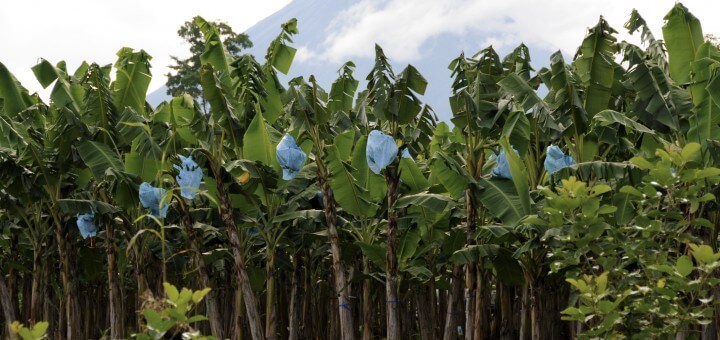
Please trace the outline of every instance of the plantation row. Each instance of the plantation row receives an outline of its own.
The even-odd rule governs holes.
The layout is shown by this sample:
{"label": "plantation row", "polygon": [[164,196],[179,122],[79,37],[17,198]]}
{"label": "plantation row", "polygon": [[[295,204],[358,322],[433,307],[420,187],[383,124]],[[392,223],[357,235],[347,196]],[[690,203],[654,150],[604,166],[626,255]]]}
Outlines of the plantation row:
{"label": "plantation row", "polygon": [[[83,64],[71,74],[64,65],[41,60],[33,70],[42,87],[52,86],[49,104],[27,91],[0,63],[0,290],[2,337],[70,339],[121,338],[162,339],[182,335],[190,338],[389,339],[538,339],[630,337],[716,338],[720,321],[718,275],[720,149],[720,48],[704,37],[700,22],[678,3],[665,18],[662,41],[655,38],[637,11],[623,27],[641,37],[643,47],[615,40],[616,32],[603,18],[587,34],[571,63],[559,51],[551,56],[550,67],[534,71],[524,44],[502,59],[490,46],[469,58],[463,54],[450,63],[452,125],[438,121],[432,109],[420,101],[428,83],[412,65],[396,74],[379,45],[366,89],[359,91],[352,62],[345,63],[327,93],[311,76],[280,84],[277,72],[288,73],[294,54],[291,37],[298,33],[294,19],[284,24],[261,64],[250,55],[232,57],[214,26],[198,17],[195,22],[206,40],[200,75],[203,97],[179,96],[152,108],[146,103],[151,57],[143,51],[122,48],[114,65]],[[542,84],[548,91],[542,99],[536,91]]]}

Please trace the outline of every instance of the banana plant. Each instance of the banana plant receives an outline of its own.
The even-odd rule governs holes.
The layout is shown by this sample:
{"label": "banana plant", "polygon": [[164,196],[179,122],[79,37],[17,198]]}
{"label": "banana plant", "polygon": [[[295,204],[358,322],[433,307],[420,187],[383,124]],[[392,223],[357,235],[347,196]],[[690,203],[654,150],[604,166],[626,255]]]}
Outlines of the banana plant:
{"label": "banana plant", "polygon": [[72,173],[78,168],[83,168],[79,161],[58,163],[55,159],[71,159],[70,155],[74,138],[84,132],[78,125],[79,119],[77,113],[63,107],[47,106],[36,96],[30,96],[25,89],[4,66],[0,64],[0,76],[4,85],[0,91],[0,97],[3,97],[3,109],[0,115],[0,124],[3,130],[2,147],[16,151],[23,167],[29,168],[34,173],[38,174],[39,183],[45,197],[42,201],[51,217],[61,262],[61,273],[66,317],[65,336],[72,338],[81,334],[76,327],[77,316],[80,310],[77,304],[77,285],[69,263],[72,250],[66,237],[67,229],[57,203],[63,197],[60,188],[68,183]]}
{"label": "banana plant", "polygon": [[376,45],[375,65],[368,75],[367,104],[371,108],[374,120],[374,130],[368,134],[366,157],[369,167],[375,175],[383,174],[387,187],[386,276],[386,295],[387,335],[388,339],[401,339],[398,288],[398,244],[399,236],[398,219],[401,208],[397,206],[400,196],[400,184],[403,155],[409,153],[408,147],[417,147],[420,143],[413,139],[411,134],[429,123],[434,125],[434,118],[431,110],[424,108],[417,96],[425,93],[427,80],[410,64],[396,77],[391,66],[381,47]]}
{"label": "banana plant", "polygon": [[[492,136],[493,130],[497,131],[497,122],[501,117],[501,112],[495,103],[499,98],[499,88],[497,83],[502,75],[503,67],[499,57],[491,46],[468,59],[462,54],[451,63],[450,67],[455,77],[453,84],[453,95],[450,100],[453,113],[453,121],[456,125],[456,136],[462,138],[465,148],[456,150],[464,160],[464,164],[460,170],[461,160],[449,158],[456,156],[448,152],[443,155],[438,154],[431,164],[439,178],[456,200],[465,199],[466,239],[466,247],[472,247],[475,243],[474,235],[477,227],[477,216],[478,208],[472,187],[476,178],[480,177],[485,160],[484,145]],[[477,298],[477,268],[475,264],[465,264],[465,322],[464,332],[468,338],[487,331],[488,326],[485,318],[476,317],[475,302]],[[453,312],[459,298],[454,292],[458,292],[460,288],[454,287],[448,301],[448,313]],[[449,338],[454,330],[454,320],[447,319],[444,330],[444,338]],[[459,177],[460,186],[451,185],[447,171],[455,172]],[[435,142],[449,134],[447,127],[443,126],[435,134]],[[463,283],[455,279],[452,284],[459,287]],[[449,166],[458,166],[454,171],[450,170]],[[459,264],[454,272],[462,270]]]}
{"label": "banana plant", "polygon": [[209,176],[215,183],[221,218],[231,245],[238,283],[242,293],[247,317],[249,321],[252,339],[265,339],[257,301],[250,284],[244,248],[238,235],[239,231],[233,211],[229,188],[234,182],[224,167],[226,161],[233,159],[241,159],[243,155],[242,143],[243,131],[248,127],[243,125],[241,119],[246,113],[234,95],[232,56],[226,50],[215,27],[200,17],[196,17],[195,22],[205,38],[206,51],[201,55],[201,84],[205,98],[210,104],[210,121],[207,121],[207,131],[200,139],[200,150],[206,158],[206,165],[209,171]]}
{"label": "banana plant", "polygon": [[[47,216],[43,216],[42,189],[35,185],[29,187],[29,183],[36,183],[37,174],[30,172],[20,164],[16,163],[15,153],[10,150],[6,150],[0,154],[2,170],[3,193],[2,198],[6,209],[2,215],[4,249],[18,249],[15,255],[5,254],[2,262],[9,264],[15,261],[19,261],[20,244],[24,243],[17,240],[18,236],[26,239],[32,249],[32,262],[28,266],[32,271],[32,287],[30,291],[30,300],[29,323],[33,324],[40,320],[41,308],[44,298],[41,293],[42,277],[48,265],[41,261],[52,247],[50,235],[51,229]],[[15,273],[10,267],[3,271],[11,274],[11,278]],[[14,308],[4,308],[8,312],[14,315]],[[9,301],[3,303],[9,306],[13,304]],[[7,321],[11,315],[5,315]],[[6,294],[12,295],[12,291]]]}
{"label": "banana plant", "polygon": [[338,298],[342,339],[355,339],[355,326],[347,290],[348,286],[345,267],[341,259],[340,239],[337,226],[337,203],[350,215],[371,216],[377,208],[367,199],[367,191],[360,186],[350,170],[343,162],[349,159],[351,148],[354,142],[354,130],[343,131],[343,124],[336,124],[333,119],[340,120],[346,114],[342,111],[350,108],[358,82],[352,77],[352,66],[346,64],[342,70],[341,78],[334,83],[331,91],[332,95],[328,103],[328,96],[316,83],[314,77],[310,78],[308,83],[301,79],[294,79],[288,92],[288,104],[291,127],[297,134],[306,136],[314,155],[314,162],[317,174],[318,186],[322,193],[323,207],[332,257],[332,266],[335,282],[335,292]]}
{"label": "banana plant", "polygon": [[[175,177],[178,190],[173,191],[174,201],[178,202],[178,209],[181,216],[180,221],[190,247],[192,259],[197,271],[200,286],[215,289],[210,277],[209,269],[203,255],[205,251],[203,235],[204,231],[199,219],[207,216],[201,207],[218,203],[204,198],[208,196],[200,187],[200,182],[203,177],[202,167],[193,160],[191,155],[183,156],[187,151],[197,147],[199,142],[196,131],[202,131],[206,126],[199,104],[190,95],[184,94],[158,106],[152,116],[152,122],[162,124],[168,124],[168,133],[161,144],[167,145],[170,154],[179,155],[180,165],[172,165],[178,172]],[[217,293],[211,290],[205,298],[208,318],[212,335],[217,338],[222,338],[225,333],[220,320],[220,313]],[[145,159],[142,164],[153,164],[153,160]],[[140,153],[135,153],[139,159],[144,159]],[[142,170],[138,168],[137,173],[142,174]],[[147,176],[142,180],[152,180]]]}
{"label": "banana plant", "polygon": [[[201,57],[201,81],[205,99],[210,103],[210,119],[207,124],[211,133],[201,138],[199,150],[204,154],[215,184],[215,192],[220,206],[221,218],[227,232],[231,245],[253,339],[272,338],[276,336],[272,287],[268,294],[267,322],[263,331],[258,307],[246,268],[245,250],[238,235],[238,226],[233,215],[232,185],[242,186],[238,177],[244,174],[233,174],[241,169],[260,184],[259,201],[252,201],[254,193],[245,188],[241,190],[251,203],[261,202],[267,209],[262,217],[264,228],[270,228],[279,208],[280,198],[273,194],[275,187],[273,176],[280,170],[274,155],[273,144],[277,138],[269,124],[279,116],[279,96],[284,90],[277,80],[275,70],[287,72],[295,49],[287,45],[291,41],[290,36],[297,33],[296,22],[292,20],[281,26],[281,34],[270,44],[265,65],[261,67],[249,54],[233,61],[220,40],[216,28],[198,16],[195,21],[206,39],[206,50]],[[271,246],[267,257],[272,258],[275,245],[282,234],[273,232],[265,238]],[[235,159],[262,163],[257,165],[229,161]],[[267,271],[271,274],[275,268],[271,264]],[[254,146],[259,140],[261,147]]]}
{"label": "banana plant", "polygon": [[[521,45],[501,61],[496,52],[491,47],[479,52],[472,58],[467,58],[462,54],[450,64],[454,79],[451,101],[456,127],[454,131],[441,124],[436,130],[433,140],[436,151],[430,164],[434,174],[456,200],[464,200],[466,231],[466,249],[475,249],[477,224],[484,225],[492,216],[512,226],[530,209],[517,190],[506,180],[487,178],[488,151],[503,136],[512,140],[512,147],[525,157],[525,162],[533,168],[538,158],[530,140],[532,122],[539,130],[540,122],[552,128],[556,127],[543,103],[532,96],[530,59],[527,47]],[[460,270],[460,264],[465,264],[466,289],[465,294],[465,337],[490,337],[489,310],[477,310],[476,304],[485,308],[489,294],[477,294],[478,286],[486,286],[488,282],[478,282],[476,278],[488,276],[477,272],[477,265],[472,262],[464,262],[457,265],[454,271]],[[537,119],[528,119],[520,106],[514,103],[511,97],[521,89],[527,92],[524,102],[532,104],[529,108],[540,112],[533,114]],[[450,338],[454,331],[455,320],[447,320],[443,337]],[[448,313],[453,312],[459,297],[451,293],[448,303]],[[535,171],[529,171],[530,178],[536,178]],[[454,281],[453,286],[462,285],[460,281]],[[455,287],[452,291],[459,292],[462,288]]]}
{"label": "banana plant", "polygon": [[[110,332],[112,337],[123,337],[125,332],[124,319],[121,312],[121,294],[122,270],[118,268],[117,235],[123,235],[121,231],[128,231],[135,216],[128,214],[137,204],[137,177],[123,163],[123,155],[141,150],[143,155],[151,155],[150,158],[161,158],[162,152],[144,121],[149,114],[146,109],[145,96],[151,77],[149,61],[151,57],[142,50],[138,51],[128,48],[123,48],[118,51],[118,60],[115,64],[116,76],[114,81],[110,83],[110,68],[102,68],[95,64],[89,65],[84,79],[83,96],[84,109],[79,116],[88,127],[88,137],[78,140],[77,151],[87,168],[84,172],[84,178],[92,178],[92,181],[82,181],[88,185],[87,191],[91,193],[89,202],[62,202],[66,204],[83,203],[87,211],[87,204],[91,205],[90,210],[83,213],[94,213],[99,202],[112,206],[121,207],[126,212],[118,215],[119,209],[113,212],[109,218],[97,218],[105,226],[106,248],[108,267],[109,300],[111,325]],[[120,230],[116,230],[116,215]],[[165,271],[163,261],[163,276]]]}

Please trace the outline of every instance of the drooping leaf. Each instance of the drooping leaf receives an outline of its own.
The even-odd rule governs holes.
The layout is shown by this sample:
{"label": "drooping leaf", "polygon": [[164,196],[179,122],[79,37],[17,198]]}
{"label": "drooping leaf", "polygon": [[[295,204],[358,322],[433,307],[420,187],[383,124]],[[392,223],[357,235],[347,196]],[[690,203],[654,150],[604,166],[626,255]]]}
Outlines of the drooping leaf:
{"label": "drooping leaf", "polygon": [[[10,150],[17,149],[20,155],[24,155],[26,150],[31,147],[33,153],[39,152],[40,146],[37,140],[30,135],[27,126],[10,119],[7,117],[0,115],[0,147],[6,148]],[[42,162],[42,159],[39,159],[40,155],[38,154],[32,157],[37,162]]]}
{"label": "drooping leaf", "polygon": [[497,256],[500,246],[496,244],[483,244],[479,245],[474,245],[468,246],[454,252],[450,259],[451,262],[458,265],[470,263],[476,263],[480,260],[485,258]]}
{"label": "drooping leaf", "polygon": [[77,146],[78,153],[84,162],[91,170],[95,178],[102,178],[108,169],[112,169],[116,171],[123,171],[123,166],[116,153],[110,149],[107,145],[100,143],[86,140]]}
{"label": "drooping leaf", "polygon": [[408,207],[422,207],[435,212],[442,212],[451,209],[454,205],[454,201],[449,197],[443,195],[424,192],[416,194],[402,196],[395,204],[395,209],[400,209]]}
{"label": "drooping leaf", "polygon": [[648,128],[640,123],[633,120],[629,118],[623,114],[613,110],[603,110],[595,115],[593,118],[593,122],[601,126],[605,126],[616,123],[626,127],[634,131],[651,134],[654,135],[656,132]]}
{"label": "drooping leaf", "polygon": [[275,217],[272,222],[275,223],[280,223],[290,221],[313,221],[317,223],[321,222],[324,217],[324,210],[300,210],[282,214]]}
{"label": "drooping leaf", "polygon": [[118,59],[115,65],[116,71],[116,78],[112,85],[112,96],[115,106],[121,110],[130,107],[140,114],[145,116],[145,103],[146,93],[151,80],[150,66],[149,61],[153,58],[142,50],[135,52],[130,48],[124,47],[117,52]]}
{"label": "drooping leaf", "polygon": [[581,81],[586,90],[584,102],[584,106],[590,119],[598,112],[608,108],[615,71],[613,56],[617,49],[615,45],[616,38],[612,35],[617,31],[610,27],[603,17],[600,17],[598,24],[589,30],[587,35],[578,50],[574,63]]}
{"label": "drooping leaf", "polygon": [[422,108],[422,104],[414,93],[423,94],[427,85],[427,81],[412,65],[408,65],[399,75],[394,86],[395,90],[392,94],[389,104],[385,109],[392,113],[394,118],[400,124],[409,124],[415,121]]}
{"label": "drooping leaf", "polygon": [[[586,110],[584,101],[581,99],[582,89],[582,85],[576,69],[570,65],[566,64],[563,55],[561,51],[557,51],[551,55],[550,71],[540,70],[540,76],[549,89],[548,94],[545,99],[552,110],[554,110],[557,117],[557,121],[562,124],[567,129],[565,134],[569,135],[573,134],[578,135],[586,132],[588,123],[588,114]],[[547,79],[547,75],[550,75],[550,79]]]}
{"label": "drooping leaf", "polygon": [[507,225],[514,225],[522,219],[525,215],[521,201],[513,184],[510,180],[498,179],[486,179],[481,177],[477,179],[480,190],[477,196],[479,201],[487,210],[491,214]]}
{"label": "drooping leaf", "polygon": [[23,110],[32,105],[33,101],[29,95],[28,92],[10,72],[4,64],[0,63],[0,99],[2,99],[3,110],[7,116],[13,117]]}
{"label": "drooping leaf", "polygon": [[678,2],[668,14],[664,17],[665,23],[662,28],[663,32],[663,37],[667,48],[669,59],[669,67],[670,75],[677,84],[684,84],[690,82],[690,72],[691,64],[695,59],[695,54],[698,48],[704,41],[701,24],[697,18],[689,12],[687,8]]}
{"label": "drooping leaf", "polygon": [[623,25],[628,31],[628,33],[632,34],[641,28],[641,41],[647,45],[646,51],[661,70],[667,73],[669,72],[666,54],[664,44],[662,41],[656,39],[648,27],[646,22],[642,17],[637,10],[633,9],[630,19]]}
{"label": "drooping leaf", "polygon": [[658,66],[646,62],[644,52],[636,46],[625,45],[625,58],[629,63],[629,67],[624,84],[637,93],[633,107],[633,112],[645,126],[663,133],[678,130],[680,126],[679,119],[680,103],[673,103],[674,98],[669,95],[672,91],[683,91],[676,86]]}
{"label": "drooping leaf", "polygon": [[266,64],[273,67],[284,74],[287,74],[296,52],[295,48],[288,45],[292,41],[291,36],[299,33],[297,26],[297,19],[293,18],[281,25],[281,32],[269,45],[266,55]]}
{"label": "drooping leaf", "polygon": [[215,72],[219,73],[218,80],[226,87],[231,87],[231,78],[233,58],[222,41],[221,37],[215,25],[207,21],[199,16],[195,16],[194,21],[195,25],[199,28],[202,33],[205,40],[205,50],[200,56],[201,64],[211,66]]}
{"label": "drooping leaf", "polygon": [[365,217],[372,216],[377,208],[377,206],[369,201],[369,194],[366,188],[360,187],[358,182],[354,176],[355,169],[345,162],[343,157],[336,146],[332,145],[326,148],[326,164],[329,171],[329,182],[334,194],[335,199],[340,207],[341,207],[348,213],[355,216]]}
{"label": "drooping leaf", "polygon": [[408,231],[403,234],[398,243],[397,256],[400,269],[405,268],[409,259],[413,257],[417,250],[420,239],[420,234],[416,231]]}
{"label": "drooping leaf", "polygon": [[361,136],[355,145],[352,156],[351,164],[354,169],[353,174],[359,186],[367,190],[368,192],[368,199],[374,203],[379,203],[384,199],[387,193],[387,188],[385,180],[383,176],[379,176],[371,172],[366,159],[366,154],[367,136]]}
{"label": "drooping leaf", "polygon": [[138,153],[131,152],[126,154],[125,155],[125,171],[139,177],[145,182],[152,182],[159,176],[158,171],[161,170],[161,164],[159,160],[145,157]]}
{"label": "drooping leaf", "polygon": [[[521,204],[523,213],[527,215],[531,213],[531,203],[529,193],[530,190],[527,171],[524,163],[516,153],[512,152],[505,152],[508,161],[509,167],[513,177],[512,181],[516,188]],[[505,150],[511,150],[512,148],[507,137],[502,137],[500,143]]]}
{"label": "drooping leaf", "polygon": [[128,106],[118,119],[117,129],[118,137],[118,145],[123,146],[130,145],[133,151],[149,159],[158,160],[162,159],[163,155],[163,151],[160,146],[156,136],[151,129],[151,127],[145,119],[139,115],[131,108]]}
{"label": "drooping leaf", "polygon": [[184,94],[173,98],[169,102],[165,102],[160,105],[153,117],[153,122],[159,122],[168,123],[172,126],[177,127],[183,127],[192,124],[196,114],[194,99],[188,94]]}
{"label": "drooping leaf", "polygon": [[433,174],[448,191],[452,197],[458,200],[462,198],[465,194],[465,190],[470,188],[470,184],[473,183],[472,178],[455,160],[441,152],[433,154],[433,158],[430,162],[429,167]]}
{"label": "drooping leaf", "polygon": [[63,213],[73,216],[76,214],[85,214],[89,213],[104,214],[113,214],[119,212],[120,209],[104,202],[92,200],[74,199],[61,199],[57,201],[58,206]]}
{"label": "drooping leaf", "polygon": [[708,42],[706,42],[699,46],[696,56],[696,60],[692,63],[691,68],[693,75],[693,80],[692,84],[689,88],[694,105],[692,114],[689,119],[688,140],[700,143],[704,146],[708,140],[715,140],[720,139],[720,97],[717,93],[720,89],[720,81],[717,72],[720,67],[720,49]]}
{"label": "drooping leaf", "polygon": [[386,272],[386,249],[383,245],[377,244],[371,244],[359,241],[354,243],[359,246],[365,256],[369,259],[382,270]]}
{"label": "drooping leaf", "polygon": [[234,98],[229,87],[225,86],[215,72],[213,67],[208,64],[202,66],[200,69],[201,86],[203,90],[203,97],[210,105],[210,113],[214,121],[226,131],[226,138],[230,140],[233,145],[241,146],[244,127],[238,119],[237,114],[239,111],[238,105]]}
{"label": "drooping leaf", "polygon": [[532,109],[533,116],[544,128],[560,132],[562,129],[554,120],[546,103],[540,98],[532,87],[528,83],[515,73],[511,73],[500,81],[498,83],[504,91],[513,96],[517,102],[521,104],[524,110],[528,111]]}
{"label": "drooping leaf", "polygon": [[634,178],[639,179],[640,175],[639,170],[636,165],[629,163],[610,162],[596,161],[579,163],[560,169],[553,175],[555,179],[567,178],[573,176],[583,181],[589,181],[594,179],[613,180],[628,178],[632,180]]}
{"label": "drooping leaf", "polygon": [[60,62],[57,67],[53,65],[45,59],[41,59],[39,63],[32,68],[33,72],[40,83],[45,88],[57,80],[57,81],[51,92],[50,98],[52,102],[61,107],[68,105],[72,108],[74,112],[79,113],[82,111],[82,86],[76,83],[71,85],[67,72],[62,68],[65,62]]}
{"label": "drooping leaf", "polygon": [[[501,95],[499,90],[498,81],[505,76],[505,71],[498,55],[492,47],[488,47],[477,53],[471,58],[467,58],[462,54],[451,62],[449,67],[452,71],[453,80],[452,93],[450,100],[450,107],[453,114],[452,121],[458,129],[467,133],[481,129],[490,130],[494,128],[500,117],[500,111],[497,106]],[[516,58],[508,56],[506,62],[513,63]],[[507,70],[511,69],[517,69],[513,66],[509,66]]]}
{"label": "drooping leaf", "polygon": [[341,111],[349,112],[352,108],[353,103],[353,99],[359,83],[356,79],[353,78],[352,74],[356,64],[348,62],[342,66],[340,70],[340,77],[332,83],[328,104],[328,109],[330,112]]}
{"label": "drooping leaf", "polygon": [[507,118],[503,127],[502,136],[508,137],[511,145],[517,150],[521,157],[525,155],[529,147],[531,131],[530,130],[530,124],[524,112],[518,111],[513,111]]}
{"label": "drooping leaf", "polygon": [[248,127],[248,128],[243,138],[243,155],[246,160],[259,161],[266,165],[270,166],[279,172],[279,166],[277,162],[275,146],[273,142],[267,125],[263,117],[262,113],[258,112]]}
{"label": "drooping leaf", "polygon": [[402,157],[400,160],[399,168],[400,170],[400,178],[403,184],[406,185],[410,189],[408,193],[412,194],[420,192],[426,190],[430,185],[429,181],[425,177],[425,176],[419,168],[417,163],[411,159]]}
{"label": "drooping leaf", "polygon": [[522,43],[517,47],[513,51],[503,58],[503,66],[505,74],[514,73],[527,81],[531,79],[530,74],[533,69],[531,65],[531,61],[529,48],[524,44]]}

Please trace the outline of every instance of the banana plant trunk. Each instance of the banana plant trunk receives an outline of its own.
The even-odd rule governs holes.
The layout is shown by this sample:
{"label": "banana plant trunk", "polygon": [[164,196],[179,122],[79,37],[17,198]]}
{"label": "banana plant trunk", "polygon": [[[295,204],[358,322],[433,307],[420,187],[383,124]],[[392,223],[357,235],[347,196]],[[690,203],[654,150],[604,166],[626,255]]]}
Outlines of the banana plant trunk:
{"label": "banana plant trunk", "polygon": [[346,287],[345,271],[341,258],[341,254],[339,242],[339,238],[336,226],[336,210],[334,196],[327,179],[327,175],[322,165],[318,164],[318,183],[323,193],[324,212],[328,229],[328,235],[331,247],[333,272],[335,285],[335,291],[338,297],[339,314],[341,331],[341,336],[343,340],[351,340],[355,338],[352,311]]}
{"label": "banana plant trunk", "polygon": [[266,316],[265,331],[266,339],[271,340],[277,339],[277,315],[275,303],[276,298],[275,269],[275,260],[274,249],[269,248],[268,260],[266,266],[267,272],[266,295]]}
{"label": "banana plant trunk", "polygon": [[395,202],[398,197],[398,188],[399,178],[396,166],[391,166],[387,168],[386,178],[388,197],[388,222],[386,252],[386,302],[387,340],[398,340],[401,338],[400,329],[400,315],[399,302],[397,293],[398,281],[398,261],[397,257],[398,241],[398,236],[397,213],[394,209]]}
{"label": "banana plant trunk", "polygon": [[540,287],[536,286],[535,283],[531,283],[530,289],[531,321],[531,340],[540,340],[541,338],[542,327],[541,326],[542,318],[540,314],[540,303],[541,296]]}
{"label": "banana plant trunk", "polygon": [[116,260],[117,254],[114,241],[114,221],[109,221],[107,224],[106,235],[106,252],[108,264],[107,265],[107,270],[109,290],[109,305],[111,336],[112,339],[120,339],[125,338],[124,331],[124,320],[121,305],[119,280]]}
{"label": "banana plant trunk", "polygon": [[417,316],[421,340],[430,340],[434,339],[434,333],[431,312],[432,308],[431,297],[432,292],[431,287],[433,286],[428,287],[421,285],[415,295],[415,299],[417,311]]}
{"label": "banana plant trunk", "polygon": [[458,311],[459,299],[462,293],[463,279],[462,281],[463,268],[459,265],[454,265],[452,273],[452,285],[447,301],[446,321],[444,326],[443,337],[441,337],[445,340],[457,339],[457,332],[456,327],[458,324],[458,318],[459,316]]}
{"label": "banana plant trunk", "polygon": [[475,325],[475,338],[494,339],[491,335],[491,321],[492,311],[491,294],[493,283],[490,274],[487,269],[482,269],[476,266],[476,284]]}
{"label": "banana plant trunk", "polygon": [[232,319],[232,329],[233,339],[244,339],[243,335],[245,316],[242,310],[245,308],[243,298],[242,289],[237,289],[233,291],[234,304],[231,304],[233,318]]}
{"label": "banana plant trunk", "polygon": [[302,257],[298,255],[293,256],[294,267],[291,284],[290,310],[289,311],[289,330],[288,340],[298,340],[300,336],[301,309],[300,292],[299,286],[301,285],[301,271]]}
{"label": "banana plant trunk", "polygon": [[513,302],[515,295],[515,288],[505,284],[499,284],[500,302],[499,307],[495,307],[500,311],[501,318],[500,319],[500,324],[498,328],[499,338],[506,339],[512,339],[517,337],[516,327],[512,326],[517,324],[516,321],[517,316],[513,307]]}
{"label": "banana plant trunk", "polygon": [[521,306],[519,337],[520,340],[526,340],[530,338],[531,331],[530,330],[530,315],[529,311],[530,303],[530,285],[526,280],[523,287],[520,306]]}
{"label": "banana plant trunk", "polygon": [[236,267],[238,271],[239,281],[243,297],[243,301],[246,309],[246,312],[250,326],[251,335],[254,340],[260,340],[264,339],[257,301],[252,290],[244,256],[241,251],[241,247],[238,235],[236,230],[231,230],[229,235],[231,245],[233,248],[233,255]]}
{"label": "banana plant trunk", "polygon": [[257,301],[251,287],[244,256],[238,235],[228,195],[220,178],[216,176],[217,180],[217,187],[220,201],[221,217],[223,224],[225,225],[232,248],[232,251],[242,293],[250,328],[251,335],[253,340],[264,340],[264,338]]}
{"label": "banana plant trunk", "polygon": [[13,321],[17,320],[13,306],[14,301],[11,297],[11,293],[6,281],[4,274],[0,273],[0,301],[2,304],[3,317],[6,325],[6,334],[8,338],[11,336],[12,332],[10,325]]}
{"label": "banana plant trunk", "polygon": [[59,219],[53,212],[56,226],[55,230],[59,255],[61,266],[61,278],[64,302],[65,324],[65,336],[67,340],[79,338],[78,325],[76,312],[77,308],[76,304],[77,302],[72,274],[71,262],[69,256],[68,242],[65,237],[66,234]]}
{"label": "banana plant trunk", "polygon": [[[10,293],[11,301],[12,301],[11,305],[13,312],[17,317],[22,318],[22,314],[20,312],[20,294],[18,284],[19,278],[17,269],[11,266],[8,271],[7,286]],[[11,237],[10,244],[10,249],[19,249],[18,246],[19,238],[17,234],[13,233]],[[11,254],[10,261],[16,263],[20,261],[19,254],[16,252]]]}
{"label": "banana plant trunk", "polygon": [[[183,202],[183,222],[190,244],[194,263],[197,269],[198,275],[200,282],[201,288],[212,288],[208,272],[202,254],[202,236],[192,228],[193,224],[187,205],[186,207]],[[219,339],[223,339],[223,328],[221,322],[221,318],[217,303],[217,293],[212,289],[205,298],[206,305],[211,332],[214,337]]]}
{"label": "banana plant trunk", "polygon": [[[141,247],[133,247],[133,251],[131,260],[132,262],[136,285],[135,306],[135,310],[138,311],[142,310],[143,298],[144,294],[148,288],[147,280],[143,271],[144,266],[141,262],[143,257]],[[135,313],[135,325],[136,329],[141,329],[143,322],[143,317],[141,313]]]}
{"label": "banana plant trunk", "polygon": [[40,315],[42,307],[42,296],[40,292],[40,288],[43,277],[44,267],[41,261],[41,249],[42,245],[37,244],[33,254],[33,263],[32,284],[31,291],[30,314],[30,325],[34,325],[38,321],[42,320]]}
{"label": "banana plant trunk", "polygon": [[[469,263],[465,265],[465,307],[466,321],[464,334],[466,340],[472,340],[476,334],[475,327],[479,325],[475,324],[476,319],[474,315],[478,312],[475,308],[476,304],[477,280],[476,270],[477,266],[475,263]],[[467,233],[466,246],[469,247],[475,244],[476,216],[476,208],[474,196],[471,190],[467,189],[465,193],[466,201],[466,219]]]}
{"label": "banana plant trunk", "polygon": [[363,299],[362,312],[363,316],[362,337],[363,340],[372,340],[372,327],[373,317],[372,312],[371,289],[371,284],[369,263],[369,259],[365,256],[363,256],[363,273],[365,278],[363,281]]}

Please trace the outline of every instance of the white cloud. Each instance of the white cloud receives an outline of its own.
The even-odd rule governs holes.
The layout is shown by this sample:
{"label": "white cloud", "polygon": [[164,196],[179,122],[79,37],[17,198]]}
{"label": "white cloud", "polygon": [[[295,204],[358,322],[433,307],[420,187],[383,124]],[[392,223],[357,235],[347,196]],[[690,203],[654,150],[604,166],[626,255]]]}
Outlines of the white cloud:
{"label": "white cloud", "polygon": [[316,57],[316,56],[315,52],[310,49],[306,46],[301,46],[299,47],[298,47],[295,55],[293,61],[298,63],[302,63],[308,61],[310,61]]}
{"label": "white cloud", "polygon": [[116,59],[115,53],[123,46],[146,50],[153,57],[152,66],[153,79],[149,89],[153,90],[165,84],[165,75],[169,70],[167,66],[171,63],[170,55],[185,57],[189,54],[188,47],[176,33],[183,23],[198,14],[209,20],[221,20],[226,22],[237,32],[241,32],[286,5],[290,0],[237,1],[215,0],[180,0],[172,1],[132,0],[120,1],[77,0],[67,1],[47,0],[7,1],[0,12],[0,59],[31,92],[40,91],[40,87],[30,69],[42,57],[54,63],[64,59],[72,71],[83,61],[94,62],[101,64],[113,63]]}
{"label": "white cloud", "polygon": [[[376,42],[383,47],[387,55],[397,61],[412,61],[421,58],[426,51],[422,50],[423,43],[429,39],[445,34],[463,35],[474,31],[491,37],[482,43],[506,46],[523,42],[552,49],[560,49],[572,56],[585,35],[587,28],[595,25],[601,14],[618,31],[620,40],[639,41],[636,36],[630,37],[623,27],[633,8],[637,8],[646,20],[657,37],[662,37],[663,16],[674,6],[675,0],[640,0],[636,1],[614,0],[603,1],[589,0],[564,1],[560,0],[508,0],[504,1],[474,0],[392,0],[388,1],[372,0],[361,0],[340,14],[331,24],[330,33],[318,54],[324,58],[336,62],[356,57],[372,57],[374,51],[373,46]],[[685,4],[703,23],[705,33],[720,33],[720,23],[713,17],[720,8],[720,3],[697,0],[686,0]]]}
{"label": "white cloud", "polygon": [[[394,62],[410,62],[422,58],[432,51],[423,50],[423,44],[434,38],[442,39],[445,34],[471,37],[483,32],[484,41],[471,42],[472,47],[492,44],[497,48],[510,48],[521,42],[550,49],[560,49],[572,56],[588,28],[595,25],[601,13],[619,33],[619,39],[629,39],[622,26],[635,6],[648,22],[657,37],[661,37],[662,18],[674,4],[675,0],[572,0],[508,0],[502,1],[480,0],[359,0],[333,20],[321,45],[312,49],[301,45],[295,62],[338,62],[359,57],[373,57],[375,43],[379,43]],[[41,89],[30,69],[42,56],[54,63],[64,59],[72,71],[84,60],[106,64],[114,62],[116,52],[123,46],[146,50],[153,58],[153,80],[149,89],[153,90],[164,84],[171,55],[186,56],[189,48],[177,35],[176,31],[183,22],[199,14],[210,20],[223,20],[240,32],[286,5],[290,0],[237,1],[219,0],[178,0],[174,1],[128,0],[123,2],[90,0],[30,0],[8,2],[0,13],[0,59],[32,93]],[[720,22],[713,18],[720,9],[720,2],[701,0],[684,0],[685,5],[702,21],[705,33],[720,35]]]}

